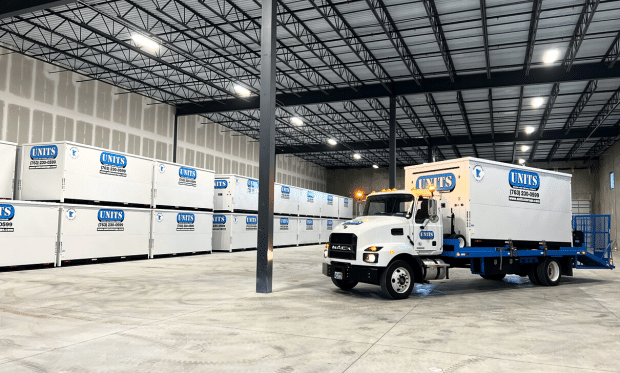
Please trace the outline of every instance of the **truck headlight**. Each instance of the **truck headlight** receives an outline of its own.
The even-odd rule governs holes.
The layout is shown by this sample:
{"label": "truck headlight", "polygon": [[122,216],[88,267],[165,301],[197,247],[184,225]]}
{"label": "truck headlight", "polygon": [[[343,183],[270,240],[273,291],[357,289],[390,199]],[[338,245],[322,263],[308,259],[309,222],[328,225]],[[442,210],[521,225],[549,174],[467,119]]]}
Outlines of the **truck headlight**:
{"label": "truck headlight", "polygon": [[363,257],[363,261],[365,262],[372,263],[377,263],[378,259],[378,254],[368,253],[364,253]]}
{"label": "truck headlight", "polygon": [[327,258],[328,256],[328,249],[324,249],[324,258]]}

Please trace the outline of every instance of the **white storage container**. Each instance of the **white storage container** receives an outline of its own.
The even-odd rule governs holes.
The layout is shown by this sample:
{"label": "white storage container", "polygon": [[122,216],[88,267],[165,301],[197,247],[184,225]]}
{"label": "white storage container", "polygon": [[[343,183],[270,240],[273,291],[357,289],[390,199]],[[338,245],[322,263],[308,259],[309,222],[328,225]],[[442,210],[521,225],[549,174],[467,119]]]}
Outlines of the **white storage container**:
{"label": "white storage container", "polygon": [[213,212],[209,212],[186,210],[175,210],[153,209],[152,212],[150,254],[151,258],[158,255],[201,252],[211,252],[212,240]]}
{"label": "white storage container", "polygon": [[320,198],[320,192],[304,189],[300,189],[299,208],[299,216],[310,216],[319,217],[321,213]]}
{"label": "white storage container", "polygon": [[295,217],[287,216],[274,216],[274,227],[273,246],[297,246],[299,223],[299,218]]}
{"label": "white storage container", "polygon": [[189,167],[169,162],[155,161],[154,184],[154,197],[152,207],[173,207],[205,209],[212,210],[214,206],[214,171],[203,169]]}
{"label": "white storage container", "polygon": [[49,263],[53,265],[56,261],[56,251],[58,227],[59,204],[26,202],[20,201],[8,200],[0,202],[0,267],[39,264]]}
{"label": "white storage container", "polygon": [[110,257],[120,257],[142,255],[146,258],[149,252],[151,209],[124,208],[68,204],[62,204],[60,231],[61,250],[58,260],[57,265],[66,260],[73,260]]}
{"label": "white storage container", "polygon": [[259,185],[258,180],[236,175],[215,175],[214,190],[215,195],[214,200],[214,211],[227,211],[232,212],[236,211],[245,212],[254,212],[258,210],[258,193]]}
{"label": "white storage container", "polygon": [[319,240],[320,243],[324,243],[329,242],[329,237],[332,231],[339,223],[338,219],[326,218],[322,218],[321,220],[321,224]]}
{"label": "white storage container", "polygon": [[320,240],[321,218],[299,218],[298,244],[318,244]]}
{"label": "white storage container", "polygon": [[341,219],[352,219],[353,213],[353,207],[354,203],[353,199],[346,197],[338,196],[339,202],[339,206],[338,217]]}
{"label": "white storage container", "polygon": [[512,239],[516,247],[520,242],[536,244],[544,240],[551,246],[572,246],[571,223],[571,175],[567,174],[473,158],[463,158],[452,160],[405,167],[405,188],[425,189],[432,184],[443,199],[440,203],[448,205],[444,209],[444,234],[451,234],[451,212],[455,214],[455,233],[465,236],[468,245],[481,246],[505,246],[505,239]]}
{"label": "white storage container", "polygon": [[257,235],[258,217],[254,214],[230,213],[214,213],[213,218],[213,234],[212,247],[213,251],[225,251],[232,252],[233,250],[257,248]]}
{"label": "white storage container", "polygon": [[332,194],[321,193],[321,204],[320,202],[321,210],[321,217],[336,218],[338,217],[339,201],[339,197]]}
{"label": "white storage container", "polygon": [[0,199],[14,199],[15,172],[16,164],[17,144],[0,141]]}
{"label": "white storage container", "polygon": [[150,206],[153,180],[153,161],[150,159],[70,142],[56,142],[52,143],[22,145],[21,155],[20,190],[21,200],[69,202],[73,201],[93,201],[136,204]]}
{"label": "white storage container", "polygon": [[274,183],[274,213],[278,214],[295,215],[295,216],[299,214],[299,202],[300,188]]}

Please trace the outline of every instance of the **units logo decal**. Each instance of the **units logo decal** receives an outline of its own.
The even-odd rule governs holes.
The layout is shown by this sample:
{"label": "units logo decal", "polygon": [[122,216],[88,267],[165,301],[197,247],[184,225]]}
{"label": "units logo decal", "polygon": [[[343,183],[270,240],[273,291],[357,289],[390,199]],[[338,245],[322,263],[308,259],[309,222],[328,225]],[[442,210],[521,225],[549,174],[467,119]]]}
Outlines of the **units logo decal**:
{"label": "units logo decal", "polygon": [[282,186],[281,189],[281,199],[290,199],[290,187],[286,186]]}
{"label": "units logo decal", "polygon": [[53,169],[57,168],[57,163],[58,147],[55,145],[43,145],[41,146],[35,146],[31,148],[30,152],[30,156],[31,160],[29,165],[29,169]]}
{"label": "units logo decal", "polygon": [[214,215],[213,218],[213,230],[226,230],[226,222],[227,220],[225,215]]}
{"label": "units logo decal", "polygon": [[481,181],[482,181],[485,175],[484,169],[479,165],[478,164],[474,166],[472,170],[472,175],[476,181],[480,182]]}
{"label": "units logo decal", "polygon": [[333,195],[327,195],[327,205],[333,205]]}
{"label": "units logo decal", "polygon": [[430,239],[434,239],[434,232],[432,231],[420,231],[420,235],[419,233],[420,239],[425,239],[429,240]]}
{"label": "units logo decal", "polygon": [[314,203],[314,192],[312,191],[307,191],[307,202],[310,203]]}
{"label": "units logo decal", "polygon": [[509,183],[511,188],[510,190],[509,201],[531,203],[540,204],[540,194],[538,191],[540,187],[540,177],[537,173],[523,170],[512,169],[509,173]]}
{"label": "units logo decal", "polygon": [[99,222],[98,224],[97,231],[124,231],[124,223],[125,213],[123,210],[109,209],[100,209],[98,212],[98,218]]}
{"label": "units logo decal", "polygon": [[197,183],[196,182],[197,175],[197,171],[194,169],[184,167],[180,167],[179,170],[179,180],[178,184],[181,185],[185,186],[196,187]]}
{"label": "units logo decal", "polygon": [[343,200],[344,206],[346,208],[348,208],[349,200],[348,198],[344,198],[344,202]]}
{"label": "units logo decal", "polygon": [[314,230],[314,228],[313,219],[306,219],[306,230]]}
{"label": "units logo decal", "polygon": [[456,183],[456,176],[452,173],[443,173],[445,174],[440,174],[424,176],[419,177],[416,182],[416,189],[428,189],[429,186],[433,185],[436,191],[445,192],[450,192],[454,190]]}
{"label": "units logo decal", "polygon": [[248,179],[247,184],[248,190],[248,194],[258,194],[259,184],[258,180],[250,179]]}
{"label": "units logo decal", "polygon": [[125,156],[107,152],[102,152],[100,156],[100,160],[101,166],[100,173],[107,175],[125,177],[127,176],[127,172],[126,167],[128,162]]}
{"label": "units logo decal", "polygon": [[327,220],[327,230],[332,230],[333,228],[333,220]]}
{"label": "units logo decal", "polygon": [[289,219],[287,218],[280,218],[280,230],[289,230]]}
{"label": "units logo decal", "polygon": [[228,181],[226,180],[215,180],[215,183],[214,188],[217,189],[226,189],[228,186]]}
{"label": "units logo decal", "polygon": [[7,204],[0,204],[0,232],[14,232],[13,223],[11,220],[15,217],[15,209],[13,205]]}
{"label": "units logo decal", "polygon": [[195,215],[192,213],[178,213],[177,216],[177,231],[194,231],[195,227],[194,228],[195,222]]}
{"label": "units logo decal", "polygon": [[258,221],[258,220],[257,216],[247,216],[246,219],[246,231],[251,230],[257,230],[258,226],[257,227]]}

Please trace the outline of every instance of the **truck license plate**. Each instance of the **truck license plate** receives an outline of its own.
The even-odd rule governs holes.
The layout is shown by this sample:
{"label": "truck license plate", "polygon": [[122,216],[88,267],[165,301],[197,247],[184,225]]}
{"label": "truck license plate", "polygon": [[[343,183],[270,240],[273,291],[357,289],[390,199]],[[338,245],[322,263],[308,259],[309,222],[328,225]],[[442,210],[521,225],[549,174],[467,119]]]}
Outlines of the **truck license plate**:
{"label": "truck license plate", "polygon": [[335,272],[334,275],[334,279],[341,280],[343,279],[343,273],[341,272]]}

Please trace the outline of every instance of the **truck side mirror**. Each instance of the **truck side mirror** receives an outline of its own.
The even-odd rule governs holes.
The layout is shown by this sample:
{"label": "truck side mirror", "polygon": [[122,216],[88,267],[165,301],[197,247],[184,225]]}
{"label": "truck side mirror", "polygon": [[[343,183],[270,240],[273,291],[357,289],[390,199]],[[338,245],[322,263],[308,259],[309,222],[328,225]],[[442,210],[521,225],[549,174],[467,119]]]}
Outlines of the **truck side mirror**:
{"label": "truck side mirror", "polygon": [[431,222],[436,223],[439,219],[438,214],[439,216],[438,205],[438,201],[434,199],[430,199],[428,202],[429,220],[430,218]]}

